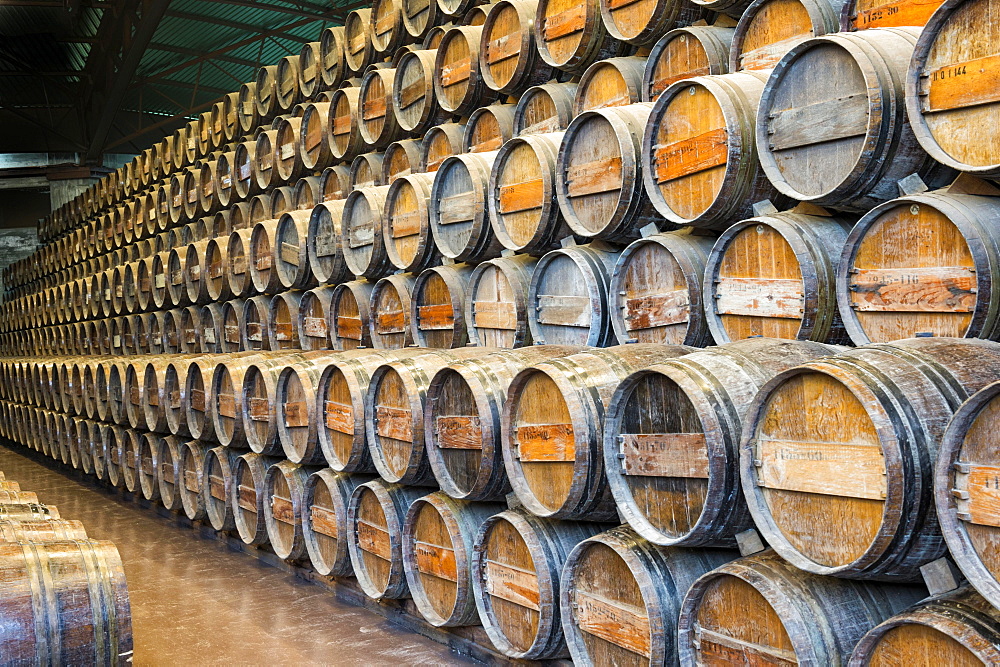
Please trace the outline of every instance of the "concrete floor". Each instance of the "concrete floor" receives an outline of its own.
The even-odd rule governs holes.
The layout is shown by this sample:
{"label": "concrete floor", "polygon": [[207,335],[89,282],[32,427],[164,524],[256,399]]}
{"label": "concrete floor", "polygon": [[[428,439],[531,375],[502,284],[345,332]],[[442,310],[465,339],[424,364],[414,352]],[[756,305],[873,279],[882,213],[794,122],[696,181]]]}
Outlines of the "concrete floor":
{"label": "concrete floor", "polygon": [[56,505],[63,518],[82,520],[91,539],[114,540],[122,557],[130,593],[134,638],[134,665],[366,665],[475,664],[438,643],[395,626],[371,611],[336,601],[330,592],[228,547],[217,539],[207,538],[154,512],[116,498],[93,486],[68,477],[5,446],[0,446],[0,470],[26,490],[35,491],[42,503]]}

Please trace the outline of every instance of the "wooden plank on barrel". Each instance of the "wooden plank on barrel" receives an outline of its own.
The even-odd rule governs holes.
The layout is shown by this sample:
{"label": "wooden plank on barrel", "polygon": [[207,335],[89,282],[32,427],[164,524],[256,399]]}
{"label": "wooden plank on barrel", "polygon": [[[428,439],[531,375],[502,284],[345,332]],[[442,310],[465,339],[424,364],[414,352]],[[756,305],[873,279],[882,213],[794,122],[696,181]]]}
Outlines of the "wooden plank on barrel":
{"label": "wooden plank on barrel", "polygon": [[621,434],[620,438],[622,469],[624,475],[689,478],[709,478],[709,466],[704,433],[645,433],[643,434]]}
{"label": "wooden plank on barrel", "polygon": [[220,416],[231,418],[235,418],[236,414],[235,397],[231,394],[219,394],[217,398],[217,409]]}
{"label": "wooden plank on barrel", "polygon": [[291,244],[286,242],[281,242],[280,256],[283,261],[297,267],[299,264],[299,255],[300,249],[298,245]]}
{"label": "wooden plank on barrel", "polygon": [[506,564],[487,559],[485,563],[486,590],[491,595],[535,611],[540,611],[540,597],[536,573]]}
{"label": "wooden plank on barrel", "polygon": [[266,270],[272,268],[272,258],[270,254],[260,256],[255,259],[255,265],[258,270]]}
{"label": "wooden plank on barrel", "polygon": [[197,472],[193,470],[186,470],[184,474],[185,488],[189,491],[195,493],[200,493],[201,489]]}
{"label": "wooden plank on barrel", "polygon": [[682,289],[658,294],[637,297],[626,300],[624,310],[624,318],[627,330],[631,331],[685,323],[690,320],[690,299],[688,290]]}
{"label": "wooden plank on barrel", "polygon": [[441,546],[420,541],[416,541],[414,551],[417,568],[421,573],[426,574],[442,579],[454,582],[458,581],[457,567],[454,550]]}
{"label": "wooden plank on barrel", "polygon": [[505,214],[541,208],[544,203],[544,183],[541,177],[527,181],[500,186],[498,193],[498,207],[500,212]]}
{"label": "wooden plank on barrel", "polygon": [[603,193],[622,189],[622,156],[613,156],[578,165],[570,165],[566,170],[566,184],[567,192],[570,197],[576,197]]}
{"label": "wooden plank on barrel", "polygon": [[310,518],[312,530],[316,533],[337,539],[339,532],[339,528],[336,513],[324,507],[313,505],[310,510]]}
{"label": "wooden plank on barrel", "polygon": [[822,101],[802,107],[786,109],[770,114],[769,132],[771,149],[778,151],[825,142],[865,135],[868,127],[870,103],[866,92],[835,99]]}
{"label": "wooden plank on barrel", "polygon": [[592,316],[591,298],[584,296],[554,295],[537,295],[537,321],[542,324],[587,328],[591,326]]}
{"label": "wooden plank on barrel", "polygon": [[285,417],[285,425],[290,428],[299,427],[304,427],[309,425],[309,421],[308,408],[306,402],[289,402],[284,405]]}
{"label": "wooden plank on barrel", "polygon": [[[205,398],[205,393],[203,390],[193,389],[189,393],[189,401],[192,409],[200,412],[204,412],[206,407]],[[178,405],[171,407],[179,408],[180,406],[178,401]],[[175,392],[178,393],[178,399],[179,397],[179,392]]]}
{"label": "wooden plank on barrel", "polygon": [[328,332],[327,323],[325,318],[315,317],[303,317],[303,333],[309,337],[326,338]]}
{"label": "wooden plank on barrel", "polygon": [[587,3],[576,3],[568,9],[559,12],[550,16],[545,17],[543,23],[543,38],[547,41],[553,41],[581,31],[585,28]]}
{"label": "wooden plank on barrel", "polygon": [[353,249],[374,244],[374,222],[371,218],[365,221],[358,221],[352,222],[348,236],[349,247]]}
{"label": "wooden plank on barrel", "polygon": [[953,492],[958,518],[978,525],[1000,527],[1000,467],[973,463],[958,462],[954,465],[955,471],[955,488]]}
{"label": "wooden plank on barrel", "polygon": [[221,501],[226,501],[226,491],[224,479],[220,476],[216,475],[209,475],[209,490],[211,497]]}
{"label": "wooden plank on barrel", "polygon": [[228,325],[224,327],[225,337],[226,342],[234,344],[238,344],[240,340],[239,327],[234,325]]}
{"label": "wooden plank on barrel", "polygon": [[246,324],[247,338],[250,341],[262,341],[263,335],[261,324],[256,322],[249,322]]}
{"label": "wooden plank on barrel", "polygon": [[835,496],[881,500],[885,499],[887,487],[885,461],[881,448],[877,445],[867,444],[792,441],[757,439],[755,464],[758,469],[758,485],[762,487]]}
{"label": "wooden plank on barrel", "polygon": [[386,115],[386,102],[385,98],[380,96],[373,99],[367,99],[363,104],[363,119],[366,121],[384,118]]}
{"label": "wooden plank on barrel", "polygon": [[724,634],[709,630],[696,625],[695,634],[698,642],[700,663],[709,664],[740,664],[779,667],[794,667],[799,664],[795,652],[737,639]]}
{"label": "wooden plank on barrel", "polygon": [[362,550],[366,552],[388,561],[392,561],[392,554],[390,536],[386,529],[360,519],[356,523],[356,532],[358,544]]}
{"label": "wooden plank on barrel", "polygon": [[657,145],[654,149],[657,181],[662,183],[684,177],[726,164],[728,159],[728,133],[725,127],[710,130],[699,135],[664,145]]}
{"label": "wooden plank on barrel", "polygon": [[470,221],[475,218],[476,210],[475,196],[473,192],[469,191],[440,199],[438,203],[438,224],[443,225]]}
{"label": "wooden plank on barrel", "polygon": [[851,308],[860,311],[931,312],[972,312],[976,306],[977,280],[975,271],[967,267],[921,267],[917,268],[857,269],[852,271],[851,284],[852,297]]}
{"label": "wooden plank on barrel", "polygon": [[468,80],[470,76],[471,61],[469,55],[454,62],[442,66],[440,72],[440,80],[442,86],[449,87]]}
{"label": "wooden plank on barrel", "polygon": [[275,325],[275,339],[279,341],[288,341],[293,340],[295,331],[291,322],[277,322]]}
{"label": "wooden plank on barrel", "polygon": [[804,297],[802,281],[797,279],[781,279],[722,277],[717,280],[715,292],[716,304],[716,312],[720,314],[795,319],[801,318],[803,313]]}
{"label": "wooden plank on barrel", "polygon": [[529,424],[518,427],[516,433],[517,453],[519,459],[523,462],[570,462],[575,460],[576,454],[573,428],[571,424],[561,423],[557,424]]}
{"label": "wooden plank on barrel", "polygon": [[517,325],[517,315],[515,303],[510,302],[488,301],[475,301],[473,305],[474,323],[477,328],[488,329],[515,330]]}
{"label": "wooden plank on barrel", "polygon": [[477,416],[438,416],[435,422],[436,442],[438,447],[444,449],[459,449],[478,450],[482,449],[482,430],[480,421]]}
{"label": "wooden plank on barrel", "polygon": [[650,629],[648,616],[641,609],[585,591],[577,589],[572,593],[576,604],[574,613],[578,627],[585,632],[645,657],[650,657]]}
{"label": "wooden plank on barrel", "polygon": [[345,135],[350,133],[352,128],[352,116],[348,115],[338,115],[333,119],[332,128],[332,134],[337,135]]}
{"label": "wooden plank on barrel", "polygon": [[405,313],[401,310],[396,311],[389,311],[379,312],[376,316],[376,326],[378,334],[387,334],[400,333],[405,331]]}
{"label": "wooden plank on barrel", "polygon": [[920,90],[923,111],[934,112],[968,107],[1000,101],[1000,54],[952,64],[929,71],[922,75]]}
{"label": "wooden plank on barrel", "polygon": [[267,398],[250,397],[248,399],[248,410],[250,419],[254,421],[269,421],[269,408]]}
{"label": "wooden plank on barrel", "polygon": [[353,435],[355,423],[352,406],[332,401],[326,401],[325,406],[325,422],[328,428],[346,434]]}
{"label": "wooden plank on barrel", "polygon": [[344,316],[337,316],[337,335],[339,338],[355,340],[362,340],[362,322],[360,317]]}
{"label": "wooden plank on barrel", "polygon": [[238,487],[238,495],[237,502],[239,507],[245,511],[257,513],[257,493],[255,487],[241,484]]}
{"label": "wooden plank on barrel", "polygon": [[420,211],[415,210],[403,213],[394,213],[391,219],[392,223],[391,236],[395,239],[416,235],[420,232],[422,228]]}
{"label": "wooden plank on barrel", "polygon": [[794,35],[778,41],[767,44],[740,54],[740,70],[749,71],[755,71],[773,69],[781,58],[797,44],[811,37],[810,33]]}
{"label": "wooden plank on barrel", "polygon": [[521,31],[516,31],[511,33],[497,38],[488,42],[486,46],[486,61],[492,65],[516,56],[520,53],[521,41]]}
{"label": "wooden plank on barrel", "polygon": [[411,106],[425,97],[425,81],[421,78],[402,88],[399,95],[400,108],[405,109]]}
{"label": "wooden plank on barrel", "polygon": [[273,495],[271,501],[272,516],[277,521],[284,523],[293,525],[295,524],[294,507],[290,499],[277,495]]}
{"label": "wooden plank on barrel", "polygon": [[320,257],[333,256],[337,254],[337,239],[332,229],[328,229],[324,228],[315,238],[315,243],[316,255]]}
{"label": "wooden plank on barrel", "polygon": [[169,484],[175,484],[174,470],[172,462],[165,462],[160,465],[161,473],[161,479],[165,482]]}
{"label": "wooden plank on barrel", "polygon": [[454,311],[451,304],[432,304],[417,307],[420,330],[424,331],[439,330],[451,330],[454,326]]}
{"label": "wooden plank on barrel", "polygon": [[385,406],[377,406],[375,415],[376,423],[376,432],[382,437],[408,442],[412,441],[413,435],[412,415],[409,409]]}

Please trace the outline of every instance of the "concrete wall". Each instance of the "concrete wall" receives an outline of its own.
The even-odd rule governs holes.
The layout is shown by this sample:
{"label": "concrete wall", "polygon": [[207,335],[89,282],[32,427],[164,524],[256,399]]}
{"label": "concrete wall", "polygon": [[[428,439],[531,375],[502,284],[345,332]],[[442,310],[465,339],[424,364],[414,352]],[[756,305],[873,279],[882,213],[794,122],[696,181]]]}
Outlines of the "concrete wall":
{"label": "concrete wall", "polygon": [[[16,228],[0,229],[0,269],[4,268],[10,264],[25,257],[35,250],[38,241],[37,239],[37,227]],[[0,277],[0,294],[4,288],[2,282],[2,277]]]}

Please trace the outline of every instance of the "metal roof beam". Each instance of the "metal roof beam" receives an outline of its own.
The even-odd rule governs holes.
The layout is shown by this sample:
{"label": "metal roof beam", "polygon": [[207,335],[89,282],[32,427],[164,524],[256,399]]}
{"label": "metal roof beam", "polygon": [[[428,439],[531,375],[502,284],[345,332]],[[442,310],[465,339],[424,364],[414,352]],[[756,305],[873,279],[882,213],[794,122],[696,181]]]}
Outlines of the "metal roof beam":
{"label": "metal roof beam", "polygon": [[87,156],[88,160],[96,160],[103,150],[116,115],[138,66],[171,0],[129,0],[123,13],[122,41],[107,51],[110,61],[102,72],[110,77],[110,81],[104,81],[104,89],[90,101],[88,108],[97,113],[89,118],[94,124]]}
{"label": "metal roof beam", "polygon": [[[165,16],[196,22],[207,23],[229,28],[241,32],[254,32],[264,36],[277,34],[287,39],[301,43],[305,43],[312,40],[295,35],[281,33],[281,30],[288,29],[290,25],[277,30],[265,28],[246,23],[224,19],[212,16],[179,11],[168,11]],[[322,17],[314,16],[305,22],[322,21]],[[257,4],[258,9],[263,8]]]}
{"label": "metal roof beam", "polygon": [[173,124],[182,119],[186,122],[189,117],[206,110],[214,106],[215,100],[213,100],[199,105],[192,108],[164,119],[156,123],[146,126],[131,134],[111,142],[105,149],[109,150],[130,142],[136,139],[161,128]]}
{"label": "metal roof beam", "polygon": [[275,29],[265,31],[258,35],[240,40],[210,52],[205,53],[191,60],[173,66],[134,82],[133,87],[137,87],[166,77],[174,73],[197,65],[204,60],[209,60],[232,51],[261,41],[271,36],[283,36],[283,31],[316,22],[319,19],[301,19]]}
{"label": "metal roof beam", "polygon": [[290,2],[293,6],[278,5],[264,2],[255,2],[251,0],[214,0],[216,3],[276,12],[301,17],[312,17],[318,19],[335,19],[344,17],[339,7],[332,8],[306,2]]}
{"label": "metal roof beam", "polygon": [[161,79],[155,84],[159,86],[181,88],[189,90],[196,90],[208,92],[219,96],[227,94],[232,91],[214,87],[171,79]]}
{"label": "metal roof beam", "polygon": [[[176,46],[157,42],[153,42],[148,47],[152,49],[194,57],[201,57],[203,52],[194,49]],[[258,68],[259,64],[255,61],[237,57],[224,55],[219,55],[212,60],[220,61],[247,67]]]}

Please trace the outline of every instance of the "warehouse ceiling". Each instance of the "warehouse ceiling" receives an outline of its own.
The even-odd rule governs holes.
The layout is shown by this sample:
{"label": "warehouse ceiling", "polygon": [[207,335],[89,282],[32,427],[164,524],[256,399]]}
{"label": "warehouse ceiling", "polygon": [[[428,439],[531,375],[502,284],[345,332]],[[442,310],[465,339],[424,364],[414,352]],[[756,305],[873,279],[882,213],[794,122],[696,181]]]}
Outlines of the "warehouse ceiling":
{"label": "warehouse ceiling", "polygon": [[274,64],[283,56],[297,54],[304,43],[316,40],[325,26],[341,25],[348,11],[371,1],[345,0],[207,0],[0,0],[0,152],[76,152],[90,164],[99,164],[103,153],[136,153],[209,107],[223,95],[252,80],[260,64]]}

